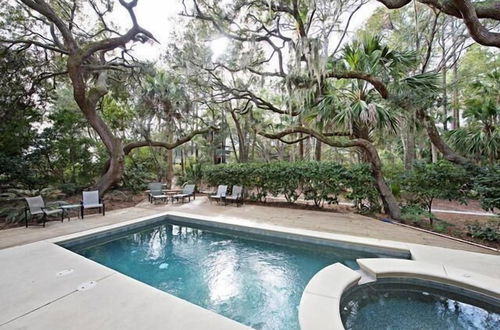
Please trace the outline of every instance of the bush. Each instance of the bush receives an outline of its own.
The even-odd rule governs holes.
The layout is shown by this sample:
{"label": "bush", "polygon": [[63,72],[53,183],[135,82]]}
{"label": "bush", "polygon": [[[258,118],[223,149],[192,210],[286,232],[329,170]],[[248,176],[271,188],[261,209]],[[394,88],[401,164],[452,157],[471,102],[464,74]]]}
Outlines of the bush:
{"label": "bush", "polygon": [[194,183],[198,188],[203,178],[203,165],[200,163],[192,162],[188,161],[186,164],[185,169],[185,173],[183,173],[177,176],[177,180],[176,182],[178,186],[182,186],[187,183]]}
{"label": "bush", "polygon": [[316,206],[322,206],[322,203],[327,202],[329,205],[333,203],[338,204],[338,196],[342,193],[346,191],[349,177],[349,173],[347,169],[341,165],[330,162],[312,162],[307,164],[306,175],[304,176],[303,191],[305,200],[312,200]]}
{"label": "bush", "polygon": [[481,205],[485,210],[494,212],[496,210],[500,209],[500,165],[496,165],[498,166],[482,169],[474,180],[474,188],[478,195]]}
{"label": "bush", "polygon": [[268,196],[284,195],[288,202],[293,203],[303,194],[306,200],[312,200],[316,206],[320,206],[325,202],[330,203],[338,203],[338,196],[345,192],[347,198],[354,200],[356,205],[360,210],[373,209],[374,205],[378,205],[378,194],[373,184],[373,180],[368,166],[358,165],[348,168],[334,162],[274,162],[272,163],[258,163],[226,164],[207,166],[203,168],[203,180],[209,185],[215,187],[220,184],[231,185],[241,185],[251,192],[249,197],[253,200],[264,200]]}
{"label": "bush", "polygon": [[345,197],[355,202],[355,207],[363,213],[370,213],[380,211],[379,194],[375,187],[375,180],[371,173],[370,166],[367,164],[358,164],[352,166],[349,170],[347,185],[349,189],[349,193]]}
{"label": "bush", "polygon": [[[439,198],[446,199],[450,201],[454,200],[465,204],[467,195],[470,188],[470,182],[466,170],[461,167],[455,166],[445,161],[429,164],[423,163],[416,163],[413,171],[405,174],[401,182],[401,187],[410,197],[410,204],[418,204],[430,213],[432,210],[432,204],[434,199]],[[433,217],[429,217],[431,225],[433,224]]]}
{"label": "bush", "polygon": [[123,178],[123,182],[122,186],[127,189],[133,192],[138,192],[143,191],[147,189],[147,183],[156,180],[153,174],[146,169],[142,163],[137,163],[139,164],[135,164],[128,166],[126,166]]}
{"label": "bush", "polygon": [[483,224],[476,222],[467,225],[467,234],[472,237],[493,242],[497,242],[500,241],[500,220],[495,219]]}
{"label": "bush", "polygon": [[401,219],[406,222],[409,222],[416,225],[421,225],[419,224],[423,221],[422,220],[431,218],[435,219],[434,215],[424,209],[419,205],[415,204],[409,204],[401,207]]}

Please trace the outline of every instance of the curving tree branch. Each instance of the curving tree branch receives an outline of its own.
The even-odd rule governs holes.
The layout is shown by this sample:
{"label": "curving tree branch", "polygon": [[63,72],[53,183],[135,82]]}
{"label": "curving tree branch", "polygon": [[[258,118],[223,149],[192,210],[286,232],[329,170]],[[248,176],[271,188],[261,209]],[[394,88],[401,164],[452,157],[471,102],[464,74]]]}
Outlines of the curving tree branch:
{"label": "curving tree branch", "polygon": [[483,45],[488,46],[492,46],[500,48],[500,33],[492,32],[488,31],[479,21],[478,16],[474,7],[470,0],[453,0],[455,5],[461,14],[464,22],[467,27],[472,38],[477,42]]}
{"label": "curving tree branch", "polygon": [[[448,15],[463,19],[472,38],[477,42],[483,45],[488,46],[500,47],[500,34],[488,31],[480,22],[479,19],[491,19],[500,21],[500,1],[482,1],[472,2],[469,0],[453,0],[449,1],[443,0],[417,0],[417,1],[430,7],[435,8]],[[377,0],[391,10],[403,7],[409,4],[412,0]]]}
{"label": "curving tree branch", "polygon": [[329,72],[323,77],[327,78],[348,79],[355,79],[364,80],[368,82],[373,85],[375,89],[379,92],[381,96],[385,99],[389,98],[389,92],[384,82],[379,78],[373,75],[362,72],[356,71],[351,71],[347,72]]}
{"label": "curving tree branch", "polygon": [[133,149],[143,147],[149,146],[154,147],[161,147],[170,150],[175,148],[191,140],[197,135],[204,134],[217,129],[214,127],[207,127],[209,128],[200,129],[192,131],[191,133],[187,135],[182,137],[171,143],[164,142],[158,141],[142,141],[132,142],[125,145],[123,149],[125,155],[128,155]]}

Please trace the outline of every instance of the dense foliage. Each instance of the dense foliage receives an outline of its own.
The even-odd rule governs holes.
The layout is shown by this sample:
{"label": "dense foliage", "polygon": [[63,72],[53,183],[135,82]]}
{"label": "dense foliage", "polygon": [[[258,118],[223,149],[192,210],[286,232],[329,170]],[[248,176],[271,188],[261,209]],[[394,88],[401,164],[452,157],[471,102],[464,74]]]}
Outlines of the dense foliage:
{"label": "dense foliage", "polygon": [[316,206],[320,206],[325,202],[330,204],[339,202],[338,196],[342,195],[346,198],[353,201],[360,210],[374,210],[378,204],[378,194],[373,184],[373,179],[367,166],[351,166],[347,167],[333,162],[274,162],[270,163],[253,163],[207,166],[203,168],[203,179],[209,185],[215,187],[220,184],[244,186],[250,199],[263,200],[268,196],[276,196],[283,195],[289,203],[294,203],[302,194],[305,200],[313,201]]}
{"label": "dense foliage", "polygon": [[500,165],[496,165],[496,166],[488,168],[483,168],[479,174],[475,177],[474,184],[474,188],[478,194],[481,205],[484,209],[494,212],[500,212]]}
{"label": "dense foliage", "polygon": [[500,241],[500,220],[496,219],[493,219],[488,222],[482,224],[478,222],[475,222],[467,225],[468,233],[471,237],[489,241],[496,242]]}
{"label": "dense foliage", "polygon": [[[432,210],[432,204],[435,199],[439,198],[451,201],[458,201],[462,203],[466,203],[466,199],[469,188],[470,180],[465,169],[461,167],[454,166],[448,162],[440,161],[442,162],[428,164],[424,163],[416,163],[412,172],[406,173],[402,180],[402,189],[408,194],[407,198],[411,203],[422,206],[429,214]],[[431,215],[429,218],[432,226],[433,218]]]}

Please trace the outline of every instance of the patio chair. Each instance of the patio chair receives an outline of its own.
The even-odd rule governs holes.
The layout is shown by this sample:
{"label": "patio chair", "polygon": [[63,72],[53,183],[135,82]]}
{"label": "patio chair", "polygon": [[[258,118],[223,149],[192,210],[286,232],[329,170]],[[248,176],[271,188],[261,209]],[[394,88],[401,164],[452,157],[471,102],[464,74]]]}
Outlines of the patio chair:
{"label": "patio chair", "polygon": [[162,191],[163,185],[162,183],[154,182],[156,183],[151,183],[148,185],[150,190],[148,196],[150,203],[154,203],[156,200],[160,200],[167,201],[168,199],[168,195],[164,194],[163,189]]}
{"label": "patio chair", "polygon": [[233,186],[232,190],[231,195],[225,197],[225,201],[228,202],[236,203],[237,207],[243,202],[243,187],[241,186]]}
{"label": "patio chair", "polygon": [[191,197],[195,198],[195,185],[193,184],[188,184],[184,186],[182,192],[179,194],[173,195],[172,198],[172,202],[175,200],[180,201],[178,200],[182,199],[182,203],[184,203],[184,199],[187,198],[190,200]]}
{"label": "patio chair", "polygon": [[226,197],[227,193],[227,185],[219,185],[216,194],[208,195],[209,201],[216,200],[217,202],[218,203]]}
{"label": "patio chair", "polygon": [[81,214],[82,220],[84,217],[84,210],[87,209],[91,209],[98,208],[100,213],[101,211],[103,216],[105,216],[105,205],[104,203],[99,196],[99,191],[95,190],[96,191],[83,191],[83,199],[81,202]]}
{"label": "patio chair", "polygon": [[51,209],[46,207],[43,199],[40,195],[35,197],[25,197],[28,206],[25,209],[25,223],[26,229],[28,226],[28,210],[32,219],[34,215],[42,215],[42,219],[43,227],[45,227],[46,218],[50,215],[54,215],[60,213],[61,215],[61,222],[63,222],[63,214],[64,216],[63,210],[59,208],[55,209]]}

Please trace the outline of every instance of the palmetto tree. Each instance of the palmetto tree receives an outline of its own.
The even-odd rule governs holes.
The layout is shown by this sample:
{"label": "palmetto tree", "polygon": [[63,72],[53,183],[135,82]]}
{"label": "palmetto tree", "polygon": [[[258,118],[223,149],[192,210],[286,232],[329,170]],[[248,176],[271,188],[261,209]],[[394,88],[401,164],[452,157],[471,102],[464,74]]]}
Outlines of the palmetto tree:
{"label": "palmetto tree", "polygon": [[[314,111],[314,115],[318,116],[323,125],[327,123],[350,134],[354,137],[373,141],[372,133],[377,129],[383,132],[396,133],[402,116],[383,99],[373,85],[364,80],[339,80],[327,86],[325,95]],[[392,50],[382,43],[378,36],[362,35],[359,39],[344,47],[341,57],[330,60],[329,65],[333,69],[339,71],[352,71],[365,72],[376,76],[389,83],[401,80],[403,76],[415,62],[414,53]]]}
{"label": "palmetto tree", "polygon": [[492,164],[496,162],[500,157],[500,132],[498,128],[500,124],[500,95],[498,92],[500,89],[500,71],[494,71],[489,73],[472,83],[472,97],[465,102],[466,108],[463,115],[467,122],[467,126],[450,131],[447,137],[450,144],[459,152],[465,155],[471,156],[478,162],[488,162]]}

